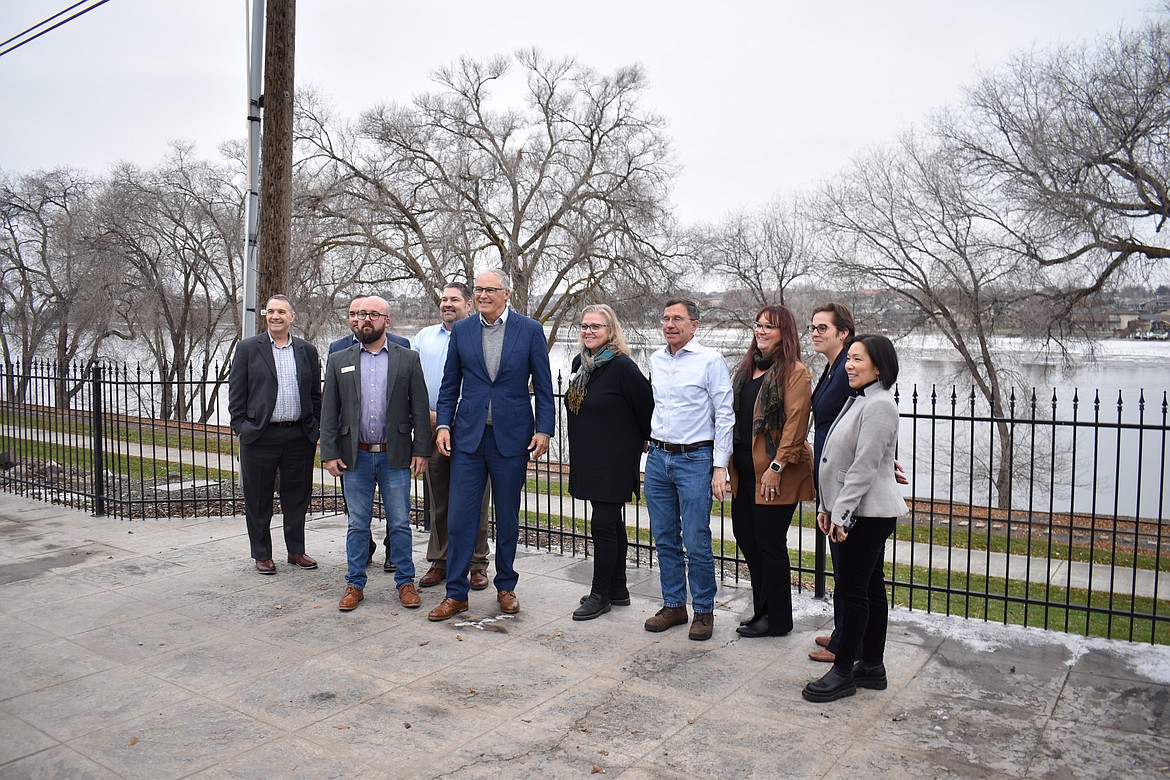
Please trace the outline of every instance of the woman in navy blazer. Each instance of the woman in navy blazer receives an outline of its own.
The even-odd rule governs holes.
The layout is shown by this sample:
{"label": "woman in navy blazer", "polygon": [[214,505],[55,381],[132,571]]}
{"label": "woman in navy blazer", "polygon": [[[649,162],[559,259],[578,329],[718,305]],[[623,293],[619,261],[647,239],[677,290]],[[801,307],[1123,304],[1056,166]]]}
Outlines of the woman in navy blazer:
{"label": "woman in navy blazer", "polygon": [[818,680],[807,684],[801,694],[808,701],[827,702],[855,694],[857,686],[880,690],[887,688],[884,654],[888,612],[883,566],[885,541],[894,531],[896,519],[908,511],[893,473],[899,422],[898,406],[890,390],[898,376],[898,359],[892,343],[882,335],[861,335],[849,348],[845,368],[849,384],[856,394],[848,400],[828,434],[819,466],[818,527],[839,544],[837,582],[843,615],[841,638],[833,668]]}

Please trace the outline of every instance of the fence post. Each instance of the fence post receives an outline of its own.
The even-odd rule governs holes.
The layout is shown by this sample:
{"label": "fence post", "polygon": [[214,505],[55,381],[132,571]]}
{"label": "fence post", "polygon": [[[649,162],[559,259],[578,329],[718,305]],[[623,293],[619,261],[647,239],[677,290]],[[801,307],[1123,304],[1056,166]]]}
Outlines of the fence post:
{"label": "fence post", "polygon": [[826,536],[820,532],[818,527],[815,531],[814,556],[814,596],[818,599],[824,599],[826,594]]}
{"label": "fence post", "polygon": [[102,392],[101,365],[95,363],[92,368],[91,392],[92,436],[92,460],[94,501],[94,516],[105,516],[105,486],[102,417]]}

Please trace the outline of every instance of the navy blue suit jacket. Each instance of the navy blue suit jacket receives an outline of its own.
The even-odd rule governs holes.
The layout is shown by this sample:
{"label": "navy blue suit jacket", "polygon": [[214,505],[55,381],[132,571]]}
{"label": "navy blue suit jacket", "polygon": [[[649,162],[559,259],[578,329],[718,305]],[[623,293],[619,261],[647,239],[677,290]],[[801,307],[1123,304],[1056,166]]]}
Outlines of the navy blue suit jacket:
{"label": "navy blue suit jacket", "polygon": [[[453,449],[471,453],[479,448],[486,425],[489,401],[492,409],[494,438],[499,451],[506,456],[524,455],[535,431],[552,435],[556,426],[550,367],[544,332],[539,322],[509,310],[499,369],[494,381],[489,378],[483,352],[481,316],[476,315],[457,322],[453,326],[436,410],[437,424],[450,426]],[[535,399],[535,416],[529,394],[530,378]]]}
{"label": "navy blue suit jacket", "polygon": [[811,404],[814,426],[814,475],[819,486],[819,470],[823,448],[830,429],[850,396],[854,393],[849,385],[844,366],[848,351],[843,349],[834,362],[826,367],[812,395]]}
{"label": "navy blue suit jacket", "polygon": [[[328,349],[328,354],[332,354],[339,351],[347,348],[353,344],[358,343],[356,336],[351,333],[331,342]],[[388,332],[386,335],[389,341],[405,348],[410,349],[410,343],[408,339]]]}

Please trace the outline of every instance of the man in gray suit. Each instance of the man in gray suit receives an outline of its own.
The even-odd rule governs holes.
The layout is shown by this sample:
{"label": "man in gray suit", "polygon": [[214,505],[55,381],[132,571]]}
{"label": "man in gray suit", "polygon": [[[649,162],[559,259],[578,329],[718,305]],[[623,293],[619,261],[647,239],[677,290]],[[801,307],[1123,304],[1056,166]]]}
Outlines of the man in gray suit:
{"label": "man in gray suit", "polygon": [[240,341],[234,353],[228,380],[228,405],[231,427],[239,437],[241,479],[249,539],[256,570],[263,575],[275,575],[270,527],[273,513],[273,495],[276,478],[280,473],[280,495],[288,563],[302,569],[317,569],[317,563],[305,553],[304,522],[312,491],[312,470],[321,410],[318,353],[313,345],[289,333],[296,314],[288,297],[276,294],[265,306],[266,332]]}
{"label": "man in gray suit", "polygon": [[374,295],[362,300],[356,344],[330,355],[326,369],[321,418],[321,458],[324,467],[336,478],[344,474],[343,489],[349,513],[346,546],[348,567],[345,592],[338,605],[341,611],[353,610],[364,597],[370,548],[370,530],[375,486],[380,492],[390,535],[397,590],[403,607],[417,608],[421,603],[415,583],[409,515],[411,474],[423,473],[431,448],[428,393],[418,354],[389,341],[385,333],[390,307],[386,300]]}

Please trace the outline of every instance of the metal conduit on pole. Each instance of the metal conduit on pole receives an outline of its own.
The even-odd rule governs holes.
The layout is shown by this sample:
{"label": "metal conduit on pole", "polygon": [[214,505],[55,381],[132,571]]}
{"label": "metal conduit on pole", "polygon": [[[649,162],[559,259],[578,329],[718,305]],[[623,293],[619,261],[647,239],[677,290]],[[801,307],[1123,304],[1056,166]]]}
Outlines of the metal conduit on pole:
{"label": "metal conduit on pole", "polygon": [[242,338],[255,334],[258,320],[256,299],[258,230],[259,188],[263,70],[264,12],[264,0],[251,0],[250,22],[247,16],[249,0],[245,0],[247,44],[248,111],[247,122],[247,189],[245,199],[245,235],[243,281],[243,295],[241,316]]}

